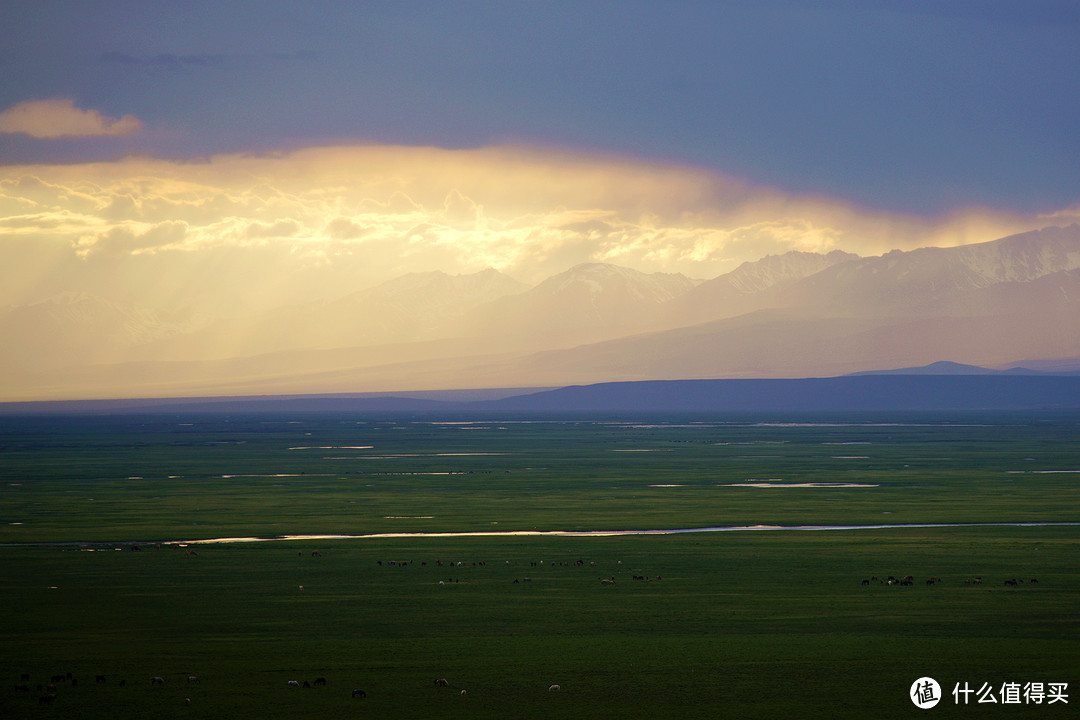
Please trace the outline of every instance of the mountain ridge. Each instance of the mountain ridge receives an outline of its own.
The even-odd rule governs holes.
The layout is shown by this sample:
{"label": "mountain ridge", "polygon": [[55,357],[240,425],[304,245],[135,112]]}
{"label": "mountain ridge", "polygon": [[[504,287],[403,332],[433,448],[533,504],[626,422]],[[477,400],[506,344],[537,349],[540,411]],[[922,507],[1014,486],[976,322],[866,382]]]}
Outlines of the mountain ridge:
{"label": "mountain ridge", "polygon": [[438,271],[408,274],[330,301],[271,309],[256,317],[238,315],[208,323],[204,317],[167,317],[102,301],[94,321],[71,310],[88,299],[79,295],[0,312],[4,349],[0,350],[0,399],[91,395],[250,390],[321,392],[452,387],[545,385],[660,379],[833,376],[885,367],[918,367],[942,358],[997,369],[1022,359],[1037,364],[1080,356],[1080,224],[1023,233],[976,245],[891,252],[869,259],[841,252],[771,255],[704,282],[675,273],[644,273],[608,263],[583,263],[529,287],[492,269],[454,276]]}
{"label": "mountain ridge", "polygon": [[1080,412],[1080,374],[894,374],[886,373],[825,378],[686,380],[600,383],[516,392],[496,389],[463,397],[461,392],[348,395],[303,395],[0,403],[0,417],[113,414],[269,413],[274,412],[426,417],[539,417],[568,419],[574,417],[640,417],[660,414],[716,417],[749,414],[779,416],[831,416],[854,413]]}

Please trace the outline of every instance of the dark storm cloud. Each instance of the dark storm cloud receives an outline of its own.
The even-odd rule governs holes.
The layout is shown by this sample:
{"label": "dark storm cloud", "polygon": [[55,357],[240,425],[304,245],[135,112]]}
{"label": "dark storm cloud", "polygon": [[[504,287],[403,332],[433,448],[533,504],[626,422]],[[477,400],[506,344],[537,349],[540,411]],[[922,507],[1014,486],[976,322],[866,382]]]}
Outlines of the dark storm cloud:
{"label": "dark storm cloud", "polygon": [[[163,67],[195,66],[206,67],[222,65],[229,61],[240,61],[246,59],[219,53],[204,53],[189,55],[178,55],[171,53],[164,53],[148,56],[136,56],[115,50],[103,53],[100,58],[100,62],[121,65]],[[282,62],[311,61],[318,58],[318,53],[303,50],[295,52],[270,52],[261,57],[247,58],[251,60],[267,59]]]}
{"label": "dark storm cloud", "polygon": [[[177,157],[296,149],[305,145],[354,142],[467,148],[509,142],[596,152],[703,167],[795,193],[838,196],[859,204],[923,214],[976,205],[1045,212],[1076,204],[1080,178],[1080,3],[1046,0],[980,0],[884,2],[872,0],[732,0],[712,3],[602,2],[517,4],[489,3],[297,4],[270,0],[256,6],[232,3],[7,3],[0,11],[0,45],[4,50],[5,83],[0,86],[0,111],[28,100],[64,97],[114,118],[130,114],[163,131],[137,151]],[[9,151],[24,159],[30,151],[21,146]]]}
{"label": "dark storm cloud", "polygon": [[108,51],[101,56],[101,62],[129,65],[168,66],[181,66],[185,65],[202,66],[221,65],[226,59],[226,55],[204,53],[193,55],[177,55],[170,53],[165,53],[144,57],[136,57],[119,51]]}

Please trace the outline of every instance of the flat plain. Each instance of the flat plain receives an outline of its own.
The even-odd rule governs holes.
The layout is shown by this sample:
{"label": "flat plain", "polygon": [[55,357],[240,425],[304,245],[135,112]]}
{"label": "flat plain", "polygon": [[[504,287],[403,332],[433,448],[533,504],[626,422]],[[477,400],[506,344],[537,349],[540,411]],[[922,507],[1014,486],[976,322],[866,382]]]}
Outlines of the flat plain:
{"label": "flat plain", "polygon": [[[1080,417],[1042,415],[576,418],[571,420],[359,417],[339,415],[135,415],[0,418],[0,600],[6,617],[0,635],[0,717],[352,718],[907,717],[922,713],[908,698],[913,681],[927,675],[940,681],[943,699],[931,712],[942,716],[1074,717],[1080,673]],[[1014,683],[1067,683],[1068,701],[1003,703],[1002,689]],[[955,702],[956,684],[992,688],[998,703]],[[632,535],[585,534],[593,531],[700,530]],[[194,542],[221,538],[258,538],[261,542]]]}

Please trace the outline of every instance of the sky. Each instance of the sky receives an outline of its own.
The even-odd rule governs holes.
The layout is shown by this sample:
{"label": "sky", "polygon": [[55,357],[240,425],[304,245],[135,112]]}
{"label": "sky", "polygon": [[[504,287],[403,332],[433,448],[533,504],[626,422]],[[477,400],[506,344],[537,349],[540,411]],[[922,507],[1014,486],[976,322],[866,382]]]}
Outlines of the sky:
{"label": "sky", "polygon": [[642,270],[710,278],[770,253],[841,250],[869,255],[929,245],[959,245],[1078,220],[1080,198],[1080,3],[1054,0],[745,0],[709,2],[382,3],[292,2],[11,2],[0,10],[0,306],[37,302],[61,292],[85,292],[152,307],[278,304],[343,294],[412,271],[465,273],[493,267],[531,283],[581,262],[610,262]]}

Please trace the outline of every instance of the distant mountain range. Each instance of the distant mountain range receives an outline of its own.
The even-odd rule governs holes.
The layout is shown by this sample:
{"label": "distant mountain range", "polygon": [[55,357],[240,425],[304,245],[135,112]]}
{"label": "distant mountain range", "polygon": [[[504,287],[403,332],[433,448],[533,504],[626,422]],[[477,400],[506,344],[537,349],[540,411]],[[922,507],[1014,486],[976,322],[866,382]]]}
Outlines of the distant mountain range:
{"label": "distant mountain range", "polygon": [[741,414],[780,416],[865,413],[972,413],[1001,412],[1080,413],[1080,367],[1071,373],[996,371],[941,361],[930,366],[828,378],[652,381],[607,383],[542,390],[489,390],[391,394],[282,396],[0,403],[0,416],[154,414],[343,413],[360,416],[543,418],[602,417],[639,417],[656,414],[719,417]]}
{"label": "distant mountain range", "polygon": [[581,264],[531,287],[492,269],[458,277],[436,272],[409,275],[326,302],[267,308],[257,314],[225,307],[216,316],[179,307],[165,314],[86,295],[65,295],[44,303],[0,309],[0,400],[95,397],[323,393],[498,387],[556,387],[620,381],[826,377],[898,367],[919,368],[942,359],[992,369],[1066,367],[1080,356],[1080,226],[1071,224],[955,248],[929,248],[865,258],[837,251],[826,254],[796,252],[767,257],[706,281],[665,273],[648,274],[604,263]]}

